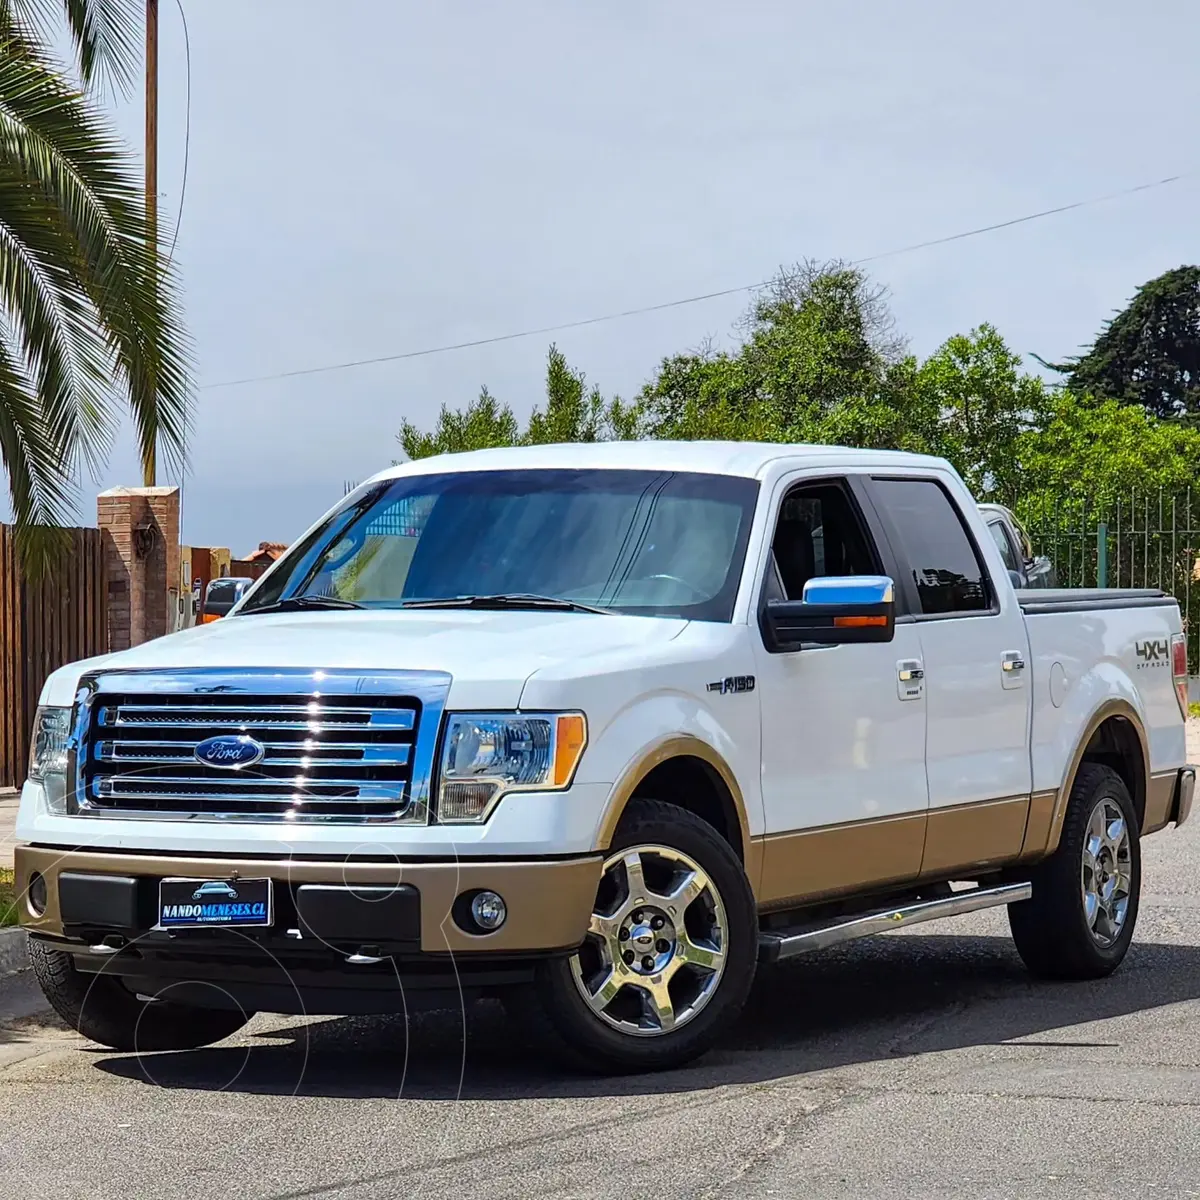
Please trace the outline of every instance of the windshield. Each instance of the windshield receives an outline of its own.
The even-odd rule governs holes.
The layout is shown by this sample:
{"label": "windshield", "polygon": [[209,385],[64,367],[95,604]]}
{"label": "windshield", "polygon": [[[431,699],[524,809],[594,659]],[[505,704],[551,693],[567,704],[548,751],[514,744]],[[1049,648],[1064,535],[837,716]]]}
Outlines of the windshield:
{"label": "windshield", "polygon": [[352,500],[295,548],[240,611],[245,614],[299,596],[330,597],[371,608],[467,596],[532,595],[561,599],[625,613],[722,621],[730,620],[758,488],[757,481],[739,477],[627,470],[516,470],[409,476],[389,481]]}

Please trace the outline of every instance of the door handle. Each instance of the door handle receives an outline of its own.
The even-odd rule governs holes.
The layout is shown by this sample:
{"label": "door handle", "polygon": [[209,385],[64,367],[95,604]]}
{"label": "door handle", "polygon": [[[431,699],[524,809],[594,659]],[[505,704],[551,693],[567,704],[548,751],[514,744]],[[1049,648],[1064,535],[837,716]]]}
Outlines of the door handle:
{"label": "door handle", "polygon": [[1026,664],[1021,652],[1005,652],[1002,658],[1002,668],[1005,672],[1014,673],[1024,671]]}
{"label": "door handle", "polygon": [[922,661],[918,659],[897,661],[897,690],[898,698],[902,701],[911,701],[920,699],[923,694],[923,686],[924,673]]}

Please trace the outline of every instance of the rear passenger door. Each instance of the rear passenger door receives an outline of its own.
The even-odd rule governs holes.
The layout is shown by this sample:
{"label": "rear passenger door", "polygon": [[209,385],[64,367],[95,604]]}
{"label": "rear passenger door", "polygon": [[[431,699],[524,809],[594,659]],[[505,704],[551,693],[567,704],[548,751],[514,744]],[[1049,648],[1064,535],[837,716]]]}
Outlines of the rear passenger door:
{"label": "rear passenger door", "polygon": [[897,585],[905,588],[920,640],[926,691],[926,763],[930,806],[922,875],[933,875],[1015,857],[1021,851],[1030,798],[1028,646],[1024,620],[1011,588],[994,583],[984,556],[946,480],[935,477],[873,477],[870,492],[903,570]]}

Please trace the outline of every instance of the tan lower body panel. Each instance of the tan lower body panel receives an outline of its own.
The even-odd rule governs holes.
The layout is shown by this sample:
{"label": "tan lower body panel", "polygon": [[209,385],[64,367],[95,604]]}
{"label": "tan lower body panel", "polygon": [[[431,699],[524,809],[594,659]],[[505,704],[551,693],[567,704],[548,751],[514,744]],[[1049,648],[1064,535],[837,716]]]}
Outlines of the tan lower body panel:
{"label": "tan lower body panel", "polygon": [[1159,831],[1167,825],[1171,819],[1171,807],[1179,774],[1178,769],[1151,775],[1147,780],[1145,810],[1141,833],[1145,835]]}
{"label": "tan lower body panel", "polygon": [[926,813],[921,813],[771,836],[761,840],[762,875],[758,900],[760,908],[782,907],[787,904],[915,878],[920,870],[926,830]]}
{"label": "tan lower body panel", "polygon": [[1046,852],[1049,840],[1058,795],[1057,791],[1043,791],[1033,794],[1030,801],[1029,810],[1021,852],[1021,860],[1032,860],[1042,857]]}
{"label": "tan lower body panel", "polygon": [[[63,934],[58,909],[57,876],[64,871],[159,878],[166,877],[228,879],[235,870],[244,878],[269,877],[281,884],[297,882],[358,885],[408,884],[420,892],[421,948],[425,952],[538,951],[575,947],[584,939],[601,873],[601,856],[562,861],[369,863],[333,860],[319,861],[148,855],[86,850],[66,850],[18,846],[15,855],[17,897],[26,896],[30,875],[35,871],[47,878],[48,904],[44,915],[35,918],[20,898],[21,922],[31,930],[54,936]],[[450,917],[455,899],[464,891],[484,888],[496,891],[507,902],[508,918],[501,930],[480,937],[462,932]]]}
{"label": "tan lower body panel", "polygon": [[1021,854],[1030,808],[1029,796],[1021,796],[930,810],[921,873],[923,878],[947,875],[954,870],[983,867],[1013,861]]}

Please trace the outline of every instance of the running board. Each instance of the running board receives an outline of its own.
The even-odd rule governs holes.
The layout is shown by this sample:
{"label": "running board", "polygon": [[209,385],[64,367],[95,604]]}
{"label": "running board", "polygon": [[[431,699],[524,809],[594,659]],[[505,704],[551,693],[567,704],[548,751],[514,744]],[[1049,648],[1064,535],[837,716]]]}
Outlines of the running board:
{"label": "running board", "polygon": [[760,933],[758,959],[764,963],[771,963],[859,938],[903,928],[929,921],[1027,900],[1032,894],[1032,884],[1025,882],[958,892],[943,898],[875,911],[790,933]]}

